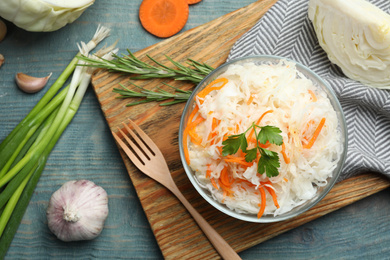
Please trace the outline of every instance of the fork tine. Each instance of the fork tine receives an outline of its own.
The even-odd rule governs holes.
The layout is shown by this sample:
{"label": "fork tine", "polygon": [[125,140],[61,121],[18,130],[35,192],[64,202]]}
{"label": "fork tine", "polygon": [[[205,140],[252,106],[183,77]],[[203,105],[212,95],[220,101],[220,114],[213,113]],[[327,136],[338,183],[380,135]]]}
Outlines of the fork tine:
{"label": "fork tine", "polygon": [[145,163],[149,160],[139,148],[119,127],[118,126],[119,133],[120,132],[127,142],[131,147],[136,155],[137,156],[138,156],[143,164],[147,164]]}
{"label": "fork tine", "polygon": [[145,142],[155,154],[160,153],[161,153],[158,147],[157,146],[145,132],[132,121],[133,120],[128,119],[131,124],[132,125],[134,129]]}
{"label": "fork tine", "polygon": [[112,131],[112,133],[114,137],[123,150],[135,165],[139,168],[144,166],[143,163],[139,159],[129,148],[119,137],[116,133]]}
{"label": "fork tine", "polygon": [[150,159],[153,155],[148,147],[146,147],[143,141],[139,139],[139,137],[132,131],[128,125],[123,122],[122,123],[126,129],[129,133],[134,139],[139,146]]}

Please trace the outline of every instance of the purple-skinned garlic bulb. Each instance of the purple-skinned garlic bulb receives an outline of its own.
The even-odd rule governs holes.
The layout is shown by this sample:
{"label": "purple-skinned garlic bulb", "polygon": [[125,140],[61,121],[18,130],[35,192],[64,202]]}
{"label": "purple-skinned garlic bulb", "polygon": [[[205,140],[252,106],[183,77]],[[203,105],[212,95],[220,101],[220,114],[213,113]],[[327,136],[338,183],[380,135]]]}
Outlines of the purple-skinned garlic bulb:
{"label": "purple-skinned garlic bulb", "polygon": [[91,181],[85,180],[67,181],[62,187],[52,194],[47,211],[47,217],[49,229],[55,234],[58,239],[68,242],[71,241],[90,240],[95,238],[100,234],[103,229],[105,221],[108,215],[108,197],[105,190]]}

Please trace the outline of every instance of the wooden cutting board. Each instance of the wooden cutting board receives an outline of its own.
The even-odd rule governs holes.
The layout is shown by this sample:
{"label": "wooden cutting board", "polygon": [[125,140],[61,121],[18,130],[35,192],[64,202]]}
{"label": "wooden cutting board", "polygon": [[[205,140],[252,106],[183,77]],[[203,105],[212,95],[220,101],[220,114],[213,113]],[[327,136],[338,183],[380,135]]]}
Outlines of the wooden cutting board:
{"label": "wooden cutting board", "polygon": [[[239,252],[280,234],[347,205],[384,189],[390,185],[387,179],[371,174],[367,174],[349,179],[337,184],[331,191],[318,205],[302,215],[291,220],[274,224],[263,224],[249,223],[236,220],[218,211],[211,206],[197,193],[184,173],[179,155],[178,140],[179,123],[184,104],[178,104],[173,106],[163,107],[156,103],[143,104],[132,107],[125,107],[131,100],[115,99],[119,95],[112,92],[113,88],[118,88],[121,84],[132,89],[128,76],[102,70],[98,70],[93,77],[92,83],[105,117],[110,128],[115,131],[128,118],[134,120],[156,143],[160,148],[165,156],[176,183],[185,196],[190,202],[228,242],[235,250]],[[165,188],[136,169],[119,148],[129,174],[163,255],[167,259],[219,259],[219,256],[192,218],[176,198]],[[171,66],[164,55],[168,55],[176,61],[185,62],[189,58],[207,63],[212,66],[217,67],[225,61],[232,46],[242,34],[249,30],[277,0],[261,0],[252,4],[198,27],[137,52],[135,55],[142,60],[148,61],[146,54],[165,64]],[[151,80],[147,81],[131,81],[138,85],[150,89],[162,86],[161,82],[166,82],[174,86],[184,89],[191,89],[194,85],[164,80]]]}

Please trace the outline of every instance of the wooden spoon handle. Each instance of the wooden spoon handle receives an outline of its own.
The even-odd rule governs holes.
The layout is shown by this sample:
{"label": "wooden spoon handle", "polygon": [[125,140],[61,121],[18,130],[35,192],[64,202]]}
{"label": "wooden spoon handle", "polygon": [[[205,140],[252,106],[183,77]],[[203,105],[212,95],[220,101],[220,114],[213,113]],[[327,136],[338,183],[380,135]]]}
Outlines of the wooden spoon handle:
{"label": "wooden spoon handle", "polygon": [[220,254],[222,258],[228,260],[241,259],[237,253],[233,249],[205,219],[198,213],[181,193],[177,187],[176,189],[170,189],[182,203],[186,208],[195,220],[219,254]]}

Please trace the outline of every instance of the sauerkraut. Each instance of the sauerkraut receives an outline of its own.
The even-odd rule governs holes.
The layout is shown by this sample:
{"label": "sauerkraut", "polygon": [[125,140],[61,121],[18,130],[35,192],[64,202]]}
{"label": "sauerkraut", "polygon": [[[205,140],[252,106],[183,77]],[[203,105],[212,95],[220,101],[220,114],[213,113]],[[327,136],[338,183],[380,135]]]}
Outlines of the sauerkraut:
{"label": "sauerkraut", "polygon": [[[229,65],[228,69],[214,81],[215,86],[208,86],[207,95],[197,94],[194,109],[191,114],[183,138],[187,162],[193,171],[200,186],[208,190],[214,199],[239,213],[258,214],[261,207],[265,205],[265,210],[259,215],[278,215],[286,212],[314,197],[319,187],[327,184],[328,178],[332,176],[343,151],[342,140],[337,114],[325,92],[297,70],[294,62],[283,60],[276,64],[256,64],[252,62]],[[238,163],[228,159],[222,155],[222,142],[229,136],[245,132],[255,122],[261,117],[260,126],[277,126],[282,132],[283,146],[271,144],[267,149],[278,153],[280,160],[279,175],[270,178],[263,174],[257,173],[257,162],[247,163]],[[310,149],[308,144],[319,127],[321,120],[323,124]],[[240,150],[233,156],[242,157],[244,153]],[[261,196],[265,191],[266,198],[263,202]]]}

